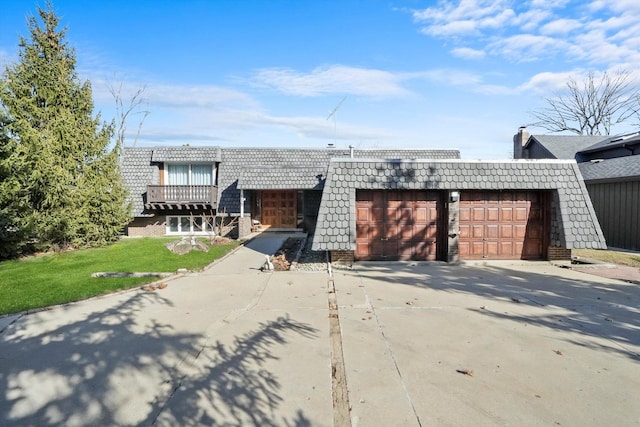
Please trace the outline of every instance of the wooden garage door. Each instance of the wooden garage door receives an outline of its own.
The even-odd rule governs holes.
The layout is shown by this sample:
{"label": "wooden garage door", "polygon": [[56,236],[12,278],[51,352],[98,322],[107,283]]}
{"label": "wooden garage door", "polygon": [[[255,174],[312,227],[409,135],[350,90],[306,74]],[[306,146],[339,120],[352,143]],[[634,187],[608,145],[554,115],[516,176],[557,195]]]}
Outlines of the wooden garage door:
{"label": "wooden garage door", "polygon": [[544,192],[517,191],[515,192],[462,192],[460,199],[459,222],[460,227],[459,246],[459,255],[461,259],[542,259],[546,257],[546,238],[548,231],[546,215],[546,197]]}
{"label": "wooden garage door", "polygon": [[433,260],[437,259],[438,212],[441,198],[439,193],[424,191],[399,191],[358,191],[356,195],[356,248],[355,259],[360,260]]}

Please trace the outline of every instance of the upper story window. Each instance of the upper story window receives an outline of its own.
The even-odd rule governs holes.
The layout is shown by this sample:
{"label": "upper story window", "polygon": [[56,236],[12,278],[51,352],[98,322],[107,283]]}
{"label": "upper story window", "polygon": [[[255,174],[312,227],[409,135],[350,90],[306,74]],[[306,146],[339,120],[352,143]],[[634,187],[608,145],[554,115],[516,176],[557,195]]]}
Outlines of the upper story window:
{"label": "upper story window", "polygon": [[166,169],[167,177],[166,181],[168,185],[214,185],[215,183],[214,164],[168,164]]}

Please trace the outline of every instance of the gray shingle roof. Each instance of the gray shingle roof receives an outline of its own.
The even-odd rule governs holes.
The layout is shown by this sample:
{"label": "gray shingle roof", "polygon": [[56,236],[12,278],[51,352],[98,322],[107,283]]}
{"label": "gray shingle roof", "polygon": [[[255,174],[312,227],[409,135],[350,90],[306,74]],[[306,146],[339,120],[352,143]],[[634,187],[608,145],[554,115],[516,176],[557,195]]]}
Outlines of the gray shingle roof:
{"label": "gray shingle roof", "polygon": [[146,192],[146,186],[149,185],[159,184],[159,171],[157,166],[151,163],[153,148],[142,148],[124,147],[123,154],[122,174],[126,186],[129,190],[129,200],[132,205],[132,216],[137,217],[152,216],[152,213],[145,212],[144,203],[144,195]]}
{"label": "gray shingle roof", "polygon": [[618,180],[622,178],[636,179],[640,179],[640,155],[635,155],[602,160],[597,162],[586,162],[578,164],[583,177],[586,182],[593,182],[611,180]]}
{"label": "gray shingle roof", "polygon": [[295,167],[291,166],[281,167],[276,166],[272,167],[266,167],[244,168],[238,180],[237,188],[242,189],[262,190],[271,189],[322,189],[327,168],[326,164],[314,167]]}
{"label": "gray shingle roof", "polygon": [[609,137],[591,146],[587,147],[581,151],[586,152],[584,153],[593,152],[604,151],[613,148],[626,145],[636,145],[640,144],[640,133],[635,133]]}
{"label": "gray shingle roof", "polygon": [[[349,150],[329,148],[319,149],[273,148],[222,148],[222,159],[219,169],[219,210],[229,213],[239,213],[240,185],[255,189],[283,189],[285,184],[290,182],[293,186],[289,189],[322,188],[317,186],[317,176],[321,174],[325,176],[331,158],[349,158],[350,154]],[[460,159],[460,154],[458,150],[364,150],[356,149],[353,154],[355,158],[368,157],[395,159],[402,158],[406,159],[421,158],[446,159]],[[305,177],[299,176],[305,187],[300,188],[298,184],[293,185],[292,178],[289,174],[295,170],[306,168],[309,174]],[[256,175],[261,170],[270,169],[271,177],[277,180],[271,185]],[[278,168],[282,168],[281,172],[274,171]]]}
{"label": "gray shingle roof", "polygon": [[457,160],[392,162],[380,160],[331,160],[321,201],[313,244],[314,250],[355,250],[355,189],[389,189],[478,190],[554,190],[555,202],[552,210],[551,245],[569,248],[605,248],[606,244],[589,197],[575,161],[553,161],[527,160],[496,162],[470,162]]}
{"label": "gray shingle roof", "polygon": [[[319,175],[325,176],[331,158],[349,158],[350,150],[334,149],[257,148],[183,147],[126,147],[124,151],[123,176],[130,193],[134,216],[153,216],[143,208],[146,185],[159,185],[159,173],[158,162],[220,162],[218,172],[218,209],[230,214],[237,214],[240,210],[239,202],[240,198],[238,183],[249,189],[322,189],[323,181],[319,179]],[[437,159],[460,159],[459,150],[361,150],[354,150],[354,157],[372,157],[394,159],[432,158]]]}
{"label": "gray shingle roof", "polygon": [[219,162],[221,159],[221,151],[220,147],[198,147],[182,146],[178,147],[154,147],[151,162],[204,162],[208,163]]}
{"label": "gray shingle roof", "polygon": [[525,148],[529,148],[529,146],[535,142],[539,143],[543,147],[551,154],[551,158],[560,159],[574,159],[577,153],[600,142],[607,139],[607,136],[594,136],[572,135],[532,135],[529,140]]}

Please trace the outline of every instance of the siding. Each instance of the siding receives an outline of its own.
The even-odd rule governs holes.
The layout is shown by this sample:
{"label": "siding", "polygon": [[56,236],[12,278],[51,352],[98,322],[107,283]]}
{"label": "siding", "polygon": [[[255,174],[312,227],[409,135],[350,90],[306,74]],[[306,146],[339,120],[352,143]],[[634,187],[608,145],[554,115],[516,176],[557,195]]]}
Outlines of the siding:
{"label": "siding", "polygon": [[632,250],[640,250],[640,180],[636,181],[631,181],[608,183],[588,183],[587,187],[595,210],[608,246]]}

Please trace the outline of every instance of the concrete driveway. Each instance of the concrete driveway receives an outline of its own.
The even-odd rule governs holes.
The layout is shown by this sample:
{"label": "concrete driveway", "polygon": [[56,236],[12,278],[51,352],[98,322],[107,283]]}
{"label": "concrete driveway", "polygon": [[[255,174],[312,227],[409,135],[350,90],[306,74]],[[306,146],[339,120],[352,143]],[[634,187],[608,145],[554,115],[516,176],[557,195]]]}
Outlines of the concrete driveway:
{"label": "concrete driveway", "polygon": [[417,425],[637,425],[640,421],[640,315],[638,286],[554,267],[546,263],[498,263],[456,266],[434,263],[362,263],[351,271],[334,270],[332,279],[325,273],[259,272],[265,254],[274,252],[287,235],[265,234],[202,273],[170,279],[167,288],[153,292],[137,290],[34,313],[0,318],[0,425],[238,425],[319,426],[340,423],[364,426]]}

